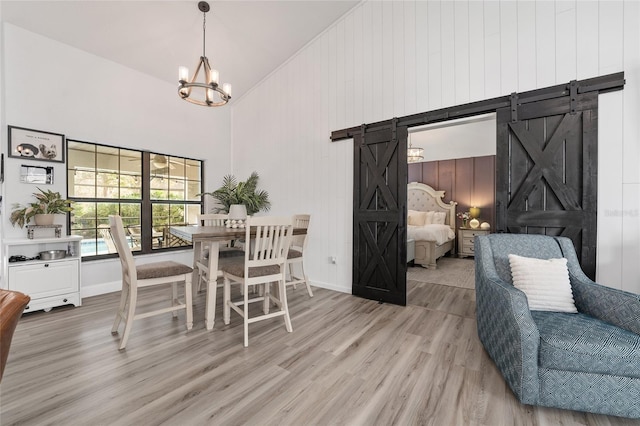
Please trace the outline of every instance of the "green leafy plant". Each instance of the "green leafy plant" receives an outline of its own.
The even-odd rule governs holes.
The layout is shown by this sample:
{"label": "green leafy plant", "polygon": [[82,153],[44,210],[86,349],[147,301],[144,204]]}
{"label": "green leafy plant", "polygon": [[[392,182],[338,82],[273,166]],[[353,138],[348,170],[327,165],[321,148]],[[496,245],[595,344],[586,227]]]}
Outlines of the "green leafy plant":
{"label": "green leafy plant", "polygon": [[18,203],[14,203],[10,219],[11,224],[15,227],[17,225],[22,229],[36,214],[59,214],[73,211],[72,202],[63,198],[59,192],[54,192],[50,190],[43,191],[42,189],[38,188],[39,193],[32,193],[37,201],[30,203],[25,206]]}
{"label": "green leafy plant", "polygon": [[228,213],[230,205],[237,204],[242,204],[246,206],[248,216],[252,215],[260,211],[267,211],[271,208],[268,192],[264,190],[258,190],[257,188],[259,177],[257,172],[253,172],[247,180],[238,182],[236,178],[232,175],[226,175],[223,179],[223,186],[212,192],[206,192],[198,195],[209,195],[216,199],[222,207],[217,208],[216,212]]}

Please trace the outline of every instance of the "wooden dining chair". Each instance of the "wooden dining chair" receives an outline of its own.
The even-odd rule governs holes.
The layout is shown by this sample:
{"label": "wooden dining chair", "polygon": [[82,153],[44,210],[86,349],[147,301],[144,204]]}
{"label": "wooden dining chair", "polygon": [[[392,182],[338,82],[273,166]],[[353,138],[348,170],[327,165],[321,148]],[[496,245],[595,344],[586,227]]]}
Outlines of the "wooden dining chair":
{"label": "wooden dining chair", "polygon": [[[207,289],[211,283],[216,283],[218,277],[222,277],[222,273],[218,268],[215,274],[210,275],[209,272],[212,259],[210,255],[211,242],[206,241],[201,243],[200,257],[196,262],[196,267],[198,270],[198,279],[196,291],[200,293],[203,283]],[[225,226],[228,218],[228,214],[202,214],[197,217],[198,226]],[[243,249],[232,247],[232,241],[217,241],[219,254],[218,255],[221,260],[226,258],[239,257],[244,255]],[[212,298],[215,304],[215,293]]]}
{"label": "wooden dining chair", "polygon": [[[200,255],[199,259],[197,259],[195,265],[198,270],[198,280],[196,288],[196,293],[201,290],[203,283],[206,287],[207,282],[211,280],[217,280],[217,275],[209,277],[209,254],[210,242],[199,242],[196,244],[201,244]],[[197,216],[197,226],[225,226],[225,223],[228,218],[228,214],[201,214]],[[228,245],[228,242],[219,242],[219,246]]]}
{"label": "wooden dining chair", "polygon": [[[297,284],[304,283],[310,297],[313,297],[313,293],[307,276],[304,269],[304,252],[306,247],[308,235],[306,232],[304,235],[297,235],[293,236],[290,248],[288,254],[287,262],[289,273],[289,278],[286,283],[287,286],[293,286],[295,289]],[[298,214],[293,216],[293,224],[294,228],[301,228],[308,229],[310,221],[310,214]],[[296,265],[299,265],[301,276],[296,276],[295,273]]]}
{"label": "wooden dining chair", "polygon": [[[115,244],[121,262],[122,272],[122,287],[120,304],[112,328],[112,334],[118,334],[118,330],[121,320],[125,321],[124,331],[120,343],[119,350],[124,349],[129,338],[134,320],[144,318],[169,312],[173,312],[173,318],[177,317],[177,311],[184,309],[186,314],[186,322],[187,330],[191,330],[193,323],[191,277],[193,269],[186,265],[172,261],[165,261],[136,265],[126,237],[121,217],[112,214],[109,218],[111,235]],[[146,287],[171,284],[172,291],[171,304],[172,306],[142,313],[135,313],[138,299],[138,289]],[[178,300],[178,282],[184,282],[184,301]]]}
{"label": "wooden dining chair", "polygon": [[[225,324],[229,324],[231,308],[243,318],[244,338],[244,346],[248,347],[248,324],[279,316],[284,316],[286,331],[293,332],[288,308],[285,285],[286,275],[286,261],[293,231],[292,219],[288,217],[283,218],[273,217],[253,217],[247,219],[246,225],[245,241],[252,241],[252,249],[245,251],[244,262],[221,265],[224,278],[223,320]],[[263,314],[252,317],[249,316],[249,304],[262,301],[263,309]],[[242,289],[242,299],[231,301],[231,284],[240,284]],[[250,289],[258,285],[263,285],[264,289],[261,295],[255,296],[249,299]],[[278,298],[270,293],[270,285],[273,281],[278,283]],[[280,309],[274,312],[269,312],[269,303],[274,302]]]}

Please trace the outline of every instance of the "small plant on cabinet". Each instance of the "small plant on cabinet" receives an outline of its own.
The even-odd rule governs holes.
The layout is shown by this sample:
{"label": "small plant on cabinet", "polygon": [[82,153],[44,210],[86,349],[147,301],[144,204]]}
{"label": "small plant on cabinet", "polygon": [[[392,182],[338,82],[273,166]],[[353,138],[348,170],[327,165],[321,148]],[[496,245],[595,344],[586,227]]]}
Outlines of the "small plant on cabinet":
{"label": "small plant on cabinet", "polygon": [[14,203],[10,219],[11,224],[15,227],[17,225],[22,228],[29,223],[31,219],[37,215],[58,214],[62,214],[73,211],[71,204],[73,202],[62,198],[60,192],[56,192],[49,190],[44,191],[38,187],[38,192],[32,194],[38,200],[24,206],[18,203]]}

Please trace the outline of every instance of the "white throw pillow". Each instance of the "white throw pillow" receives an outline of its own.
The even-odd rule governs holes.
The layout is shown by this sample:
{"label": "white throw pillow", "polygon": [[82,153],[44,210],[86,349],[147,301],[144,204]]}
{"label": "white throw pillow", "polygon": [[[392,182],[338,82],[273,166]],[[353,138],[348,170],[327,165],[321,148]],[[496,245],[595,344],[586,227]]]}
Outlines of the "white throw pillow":
{"label": "white throw pillow", "polygon": [[446,214],[445,212],[433,212],[433,218],[432,223],[435,224],[445,225]]}
{"label": "white throw pillow", "polygon": [[413,210],[408,210],[408,225],[419,226],[421,226],[425,225],[426,216],[426,212],[417,211]]}
{"label": "white throw pillow", "polygon": [[514,286],[526,294],[530,310],[572,313],[577,313],[572,293],[567,266],[567,259],[563,258],[553,259],[542,259],[530,258],[509,254],[509,261]]}

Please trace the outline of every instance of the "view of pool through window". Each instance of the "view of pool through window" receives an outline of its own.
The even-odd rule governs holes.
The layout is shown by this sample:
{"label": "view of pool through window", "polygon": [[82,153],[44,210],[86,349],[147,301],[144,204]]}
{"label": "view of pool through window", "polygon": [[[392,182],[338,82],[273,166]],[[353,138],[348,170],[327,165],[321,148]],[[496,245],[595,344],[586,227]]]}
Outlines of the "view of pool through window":
{"label": "view of pool through window", "polygon": [[195,224],[197,216],[202,210],[202,187],[203,161],[68,139],[67,144],[67,154],[68,198],[74,202],[74,210],[71,214],[71,234],[83,236],[81,253],[83,258],[113,256],[117,252],[109,227],[109,215],[121,215],[131,250],[135,253],[149,253],[169,248],[190,246],[189,242],[171,234],[170,227],[176,225]]}

